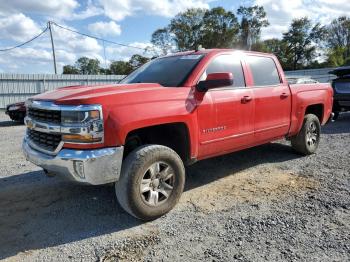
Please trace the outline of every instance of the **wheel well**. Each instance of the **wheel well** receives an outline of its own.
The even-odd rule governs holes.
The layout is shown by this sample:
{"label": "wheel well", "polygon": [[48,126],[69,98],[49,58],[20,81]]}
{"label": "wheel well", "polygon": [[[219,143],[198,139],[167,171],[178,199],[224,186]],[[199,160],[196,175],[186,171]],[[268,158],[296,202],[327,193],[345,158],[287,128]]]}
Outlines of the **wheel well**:
{"label": "wheel well", "polygon": [[174,150],[181,158],[185,164],[190,162],[190,142],[188,129],[185,123],[171,123],[169,124],[165,124],[147,127],[134,130],[128,133],[125,141],[124,156],[125,157],[133,150],[138,147],[145,144],[154,144],[163,145],[168,147]]}
{"label": "wheel well", "polygon": [[323,117],[323,113],[324,109],[322,104],[314,104],[316,105],[311,105],[306,108],[305,115],[308,114],[313,114],[317,116],[320,122],[321,123],[322,123]]}

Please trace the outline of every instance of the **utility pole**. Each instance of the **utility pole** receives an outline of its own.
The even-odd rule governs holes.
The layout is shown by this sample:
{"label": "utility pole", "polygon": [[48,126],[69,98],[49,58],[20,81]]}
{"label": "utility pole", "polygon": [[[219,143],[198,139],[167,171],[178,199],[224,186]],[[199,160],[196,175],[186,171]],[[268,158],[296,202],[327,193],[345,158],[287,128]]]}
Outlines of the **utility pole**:
{"label": "utility pole", "polygon": [[56,61],[55,50],[53,37],[51,25],[52,22],[50,21],[48,21],[48,26],[50,33],[52,48],[53,57],[54,67],[55,74],[57,74],[57,68]]}

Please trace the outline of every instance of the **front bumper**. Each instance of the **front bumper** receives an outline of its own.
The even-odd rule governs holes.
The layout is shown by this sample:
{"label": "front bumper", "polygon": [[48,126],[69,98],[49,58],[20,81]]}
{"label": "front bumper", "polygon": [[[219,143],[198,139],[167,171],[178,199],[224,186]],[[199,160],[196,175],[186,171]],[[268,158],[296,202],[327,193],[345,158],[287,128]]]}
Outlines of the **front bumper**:
{"label": "front bumper", "polygon": [[29,161],[41,167],[51,173],[61,175],[73,181],[94,185],[98,185],[105,184],[117,181],[120,175],[123,153],[123,146],[111,148],[106,148],[91,150],[84,150],[64,149],[60,150],[58,154],[54,156],[45,154],[34,149],[29,145],[25,137],[22,146],[24,154]]}

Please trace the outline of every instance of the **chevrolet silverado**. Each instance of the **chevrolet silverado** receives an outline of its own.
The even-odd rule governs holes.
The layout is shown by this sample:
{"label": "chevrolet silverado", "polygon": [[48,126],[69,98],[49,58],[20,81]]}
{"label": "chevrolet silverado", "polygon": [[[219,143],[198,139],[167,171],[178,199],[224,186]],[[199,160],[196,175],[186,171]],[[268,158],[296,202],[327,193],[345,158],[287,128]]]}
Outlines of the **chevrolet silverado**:
{"label": "chevrolet silverado", "polygon": [[185,180],[185,166],[204,159],[252,147],[283,138],[290,140],[293,148],[300,154],[307,155],[315,153],[320,141],[321,126],[327,122],[332,112],[333,91],[330,85],[318,83],[289,85],[278,61],[274,55],[263,53],[218,49],[177,53],[152,60],[129,75],[118,84],[87,86],[70,86],[34,96],[26,102],[27,114],[25,121],[27,129],[23,144],[23,151],[28,160],[44,169],[45,173],[62,175],[74,181],[92,185],[115,183],[115,192],[120,205],[133,216],[143,220],[154,219],[168,212],[174,207],[183,191]]}

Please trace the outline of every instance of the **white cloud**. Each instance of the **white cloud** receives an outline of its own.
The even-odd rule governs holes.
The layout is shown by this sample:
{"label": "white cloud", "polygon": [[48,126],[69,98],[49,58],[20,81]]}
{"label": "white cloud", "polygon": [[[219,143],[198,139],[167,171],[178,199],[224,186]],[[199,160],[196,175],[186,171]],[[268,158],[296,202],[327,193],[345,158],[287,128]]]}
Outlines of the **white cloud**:
{"label": "white cloud", "polygon": [[3,0],[0,4],[1,7],[0,14],[8,14],[16,12],[21,12],[37,14],[44,15],[51,15],[55,17],[59,17],[63,18],[68,17],[73,14],[74,9],[76,9],[80,4],[75,0],[62,0],[58,1],[42,0]]}
{"label": "white cloud", "polygon": [[111,45],[107,47],[106,48],[106,55],[108,60],[121,60],[125,61],[129,60],[131,56],[135,54],[139,54],[144,56],[151,57],[155,55],[152,44],[151,43],[137,42],[133,42],[135,43],[130,43],[130,46],[141,48],[141,49],[119,46]]}
{"label": "white cloud", "polygon": [[28,40],[36,35],[41,31],[38,25],[30,18],[21,13],[17,14],[10,15],[6,17],[0,17],[0,39],[11,39],[17,41],[21,41]]}
{"label": "white cloud", "polygon": [[105,12],[105,15],[110,18],[117,21],[123,20],[125,17],[133,15],[141,12],[145,14],[161,16],[170,17],[175,15],[180,12],[192,7],[201,8],[209,8],[208,4],[210,0],[150,0],[99,0],[99,1]]}
{"label": "white cloud", "polygon": [[88,1],[84,10],[79,12],[74,13],[70,16],[65,18],[67,20],[76,20],[85,19],[91,17],[102,15],[104,14],[104,12],[103,8],[90,0],[88,0]]}
{"label": "white cloud", "polygon": [[93,33],[96,35],[103,36],[116,36],[121,34],[121,29],[120,25],[119,25],[113,21],[109,21],[111,22],[96,22],[88,25],[88,29]]}
{"label": "white cloud", "polygon": [[270,26],[262,30],[262,38],[265,39],[274,37],[281,38],[283,32],[287,31],[291,22],[294,18],[307,17],[315,22],[319,22],[322,24],[328,24],[332,20],[342,15],[348,15],[350,11],[350,0],[336,0],[332,1],[324,0],[313,0],[309,1],[301,0],[255,0],[254,4],[263,6],[267,14],[268,19],[270,23]]}

